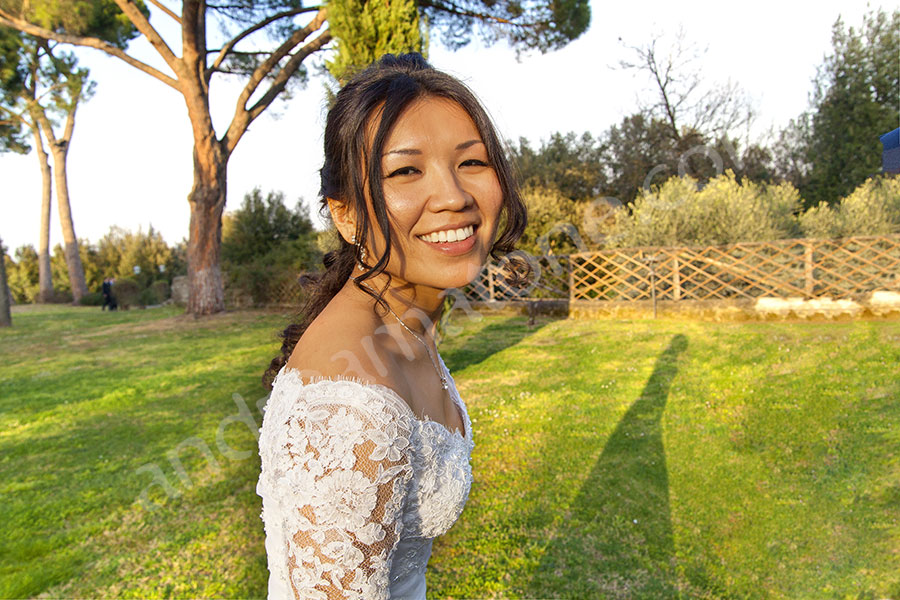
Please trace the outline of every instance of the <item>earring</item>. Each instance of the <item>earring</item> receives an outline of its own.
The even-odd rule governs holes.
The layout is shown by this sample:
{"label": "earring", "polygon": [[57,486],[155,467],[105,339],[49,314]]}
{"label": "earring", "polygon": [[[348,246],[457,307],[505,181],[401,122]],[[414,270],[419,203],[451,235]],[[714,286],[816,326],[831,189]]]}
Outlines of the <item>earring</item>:
{"label": "earring", "polygon": [[350,243],[356,246],[359,252],[360,256],[357,263],[361,269],[365,269],[365,265],[361,262],[366,258],[367,253],[365,248],[358,244],[357,243],[357,238],[354,232]]}

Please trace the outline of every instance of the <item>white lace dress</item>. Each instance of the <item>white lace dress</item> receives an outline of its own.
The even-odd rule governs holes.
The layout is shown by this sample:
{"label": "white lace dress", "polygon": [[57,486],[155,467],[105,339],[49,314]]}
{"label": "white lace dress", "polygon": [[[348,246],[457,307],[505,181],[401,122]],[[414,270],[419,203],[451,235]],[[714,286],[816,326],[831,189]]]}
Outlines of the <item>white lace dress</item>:
{"label": "white lace dress", "polygon": [[460,516],[468,496],[472,480],[470,461],[473,445],[471,423],[451,375],[439,355],[439,362],[450,383],[450,393],[460,412],[466,430],[451,432],[438,422],[418,419],[404,400],[388,386],[360,382],[354,378],[318,379],[304,385],[296,370],[283,368],[277,375],[264,414],[259,441],[261,472],[256,490],[262,501],[269,575],[268,599],[306,598],[425,599],[425,572],[434,538],[446,532]]}

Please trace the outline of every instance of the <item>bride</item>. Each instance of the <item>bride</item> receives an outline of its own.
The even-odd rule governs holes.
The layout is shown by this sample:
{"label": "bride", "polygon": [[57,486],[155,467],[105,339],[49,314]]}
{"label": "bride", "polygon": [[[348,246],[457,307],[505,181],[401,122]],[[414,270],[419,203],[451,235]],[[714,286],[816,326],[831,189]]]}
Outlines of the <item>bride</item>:
{"label": "bride", "polygon": [[447,289],[464,287],[478,275],[489,255],[498,258],[512,251],[526,224],[526,214],[498,135],[484,109],[464,83],[431,67],[419,54],[387,55],[354,77],[339,91],[328,114],[324,137],[325,160],[321,172],[321,212],[330,216],[341,239],[340,248],[325,255],[326,272],[315,282],[297,323],[284,330],[282,355],[273,360],[263,380],[272,386],[260,433],[261,472],[256,492],[262,497],[269,574],[268,598],[425,598],[425,571],[434,537],[445,533],[460,516],[471,486],[472,429],[465,406],[434,342]]}

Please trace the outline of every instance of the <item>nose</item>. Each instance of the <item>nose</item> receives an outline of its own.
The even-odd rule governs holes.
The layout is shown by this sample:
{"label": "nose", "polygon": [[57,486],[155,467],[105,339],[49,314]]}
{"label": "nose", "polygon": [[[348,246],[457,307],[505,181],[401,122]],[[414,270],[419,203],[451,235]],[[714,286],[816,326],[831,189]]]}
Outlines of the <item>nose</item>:
{"label": "nose", "polygon": [[429,202],[431,209],[436,212],[444,210],[457,211],[463,210],[475,202],[470,192],[466,190],[463,184],[452,169],[439,169],[435,175]]}

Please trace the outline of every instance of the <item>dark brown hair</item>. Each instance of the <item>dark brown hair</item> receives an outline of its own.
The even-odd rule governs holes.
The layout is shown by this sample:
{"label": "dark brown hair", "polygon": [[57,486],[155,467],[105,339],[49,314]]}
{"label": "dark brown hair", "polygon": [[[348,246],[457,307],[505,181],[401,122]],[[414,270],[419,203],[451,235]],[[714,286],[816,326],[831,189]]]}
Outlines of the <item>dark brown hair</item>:
{"label": "dark brown hair", "polygon": [[[396,56],[389,53],[353,77],[336,95],[327,117],[324,138],[324,163],[321,169],[320,214],[324,220],[331,221],[327,198],[333,198],[352,206],[357,216],[356,240],[364,248],[369,224],[364,185],[366,176],[377,223],[386,240],[386,250],[368,270],[353,280],[357,287],[383,304],[383,294],[390,282],[377,295],[360,282],[382,273],[389,262],[391,249],[391,230],[385,205],[381,162],[370,158],[382,156],[384,144],[391,129],[406,108],[415,100],[429,95],[455,101],[472,119],[486,147],[489,162],[496,172],[503,194],[500,221],[503,226],[490,250],[490,255],[496,260],[513,251],[526,226],[526,209],[520,197],[514,174],[492,122],[474,94],[459,80],[433,68],[418,52]],[[359,257],[358,247],[338,236],[341,247],[324,255],[325,270],[321,275],[305,278],[306,299],[300,310],[299,323],[290,324],[281,334],[282,346],[280,355],[274,358],[263,376],[263,384],[270,390],[275,376],[287,362],[296,344],[309,325],[321,312],[348,280]],[[381,114],[370,148],[366,143],[367,126],[377,111]]]}

